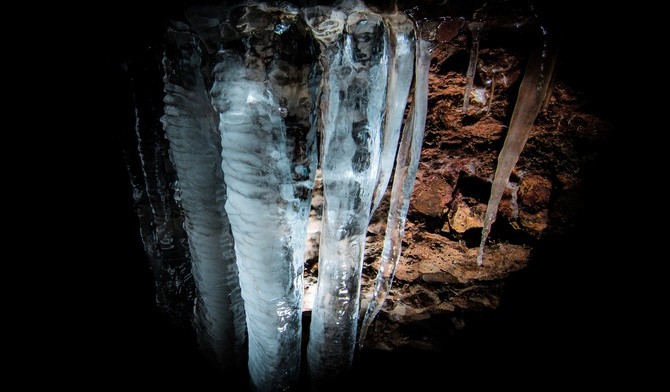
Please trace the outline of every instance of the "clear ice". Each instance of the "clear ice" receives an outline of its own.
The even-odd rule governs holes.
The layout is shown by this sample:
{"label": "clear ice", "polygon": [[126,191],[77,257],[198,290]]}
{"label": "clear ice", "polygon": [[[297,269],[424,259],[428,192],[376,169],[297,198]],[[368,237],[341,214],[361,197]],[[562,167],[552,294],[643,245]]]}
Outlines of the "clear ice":
{"label": "clear ice", "polygon": [[242,296],[244,300],[249,345],[248,364],[252,385],[258,391],[283,391],[295,388],[299,380],[301,350],[304,252],[312,188],[317,165],[316,130],[310,121],[314,106],[309,86],[314,66],[312,38],[296,13],[289,10],[259,5],[242,6],[222,27],[224,43],[216,55],[213,73],[214,81],[211,91],[212,104],[218,112],[222,151],[222,165],[227,191],[225,207],[232,228]]}
{"label": "clear ice", "polygon": [[379,168],[379,176],[374,192],[372,208],[373,214],[379,205],[387,189],[396,155],[401,128],[413,76],[415,42],[414,25],[403,12],[396,12],[383,17],[388,30],[389,39],[388,46],[388,79],[386,97],[386,112],[382,132],[382,147]]}
{"label": "clear ice", "polygon": [[305,11],[306,19],[321,45],[321,64],[324,69],[319,118],[322,135],[321,163],[323,179],[324,207],[320,246],[317,290],[312,315],[307,357],[312,386],[316,389],[329,388],[346,374],[352,364],[356,338],[359,313],[360,285],[365,238],[369,221],[373,194],[377,182],[381,147],[381,133],[386,95],[388,61],[385,25],[382,17],[371,12],[360,3],[342,12],[324,7],[316,7]]}
{"label": "clear ice", "polygon": [[502,148],[498,157],[498,161],[492,185],[491,192],[484,218],[481,240],[477,256],[477,265],[482,265],[485,245],[493,223],[496,218],[498,208],[512,171],[518,160],[528,138],[534,122],[545,100],[550,84],[556,57],[556,47],[549,44],[544,28],[541,28],[545,39],[542,47],[531,55],[521,84],[507,134]]}
{"label": "clear ice", "polygon": [[414,94],[410,111],[404,128],[396,162],[383,249],[371,301],[368,306],[361,328],[358,344],[362,347],[369,327],[381,308],[393,282],[394,275],[400,259],[405,223],[418,167],[426,121],[428,94],[428,81],[433,43],[430,36],[435,31],[427,28],[421,33],[426,36],[417,40]]}
{"label": "clear ice", "polygon": [[466,82],[463,107],[463,112],[467,113],[471,94],[473,89],[475,74],[476,74],[479,49],[480,36],[484,25],[484,23],[480,21],[473,21],[468,24],[468,28],[471,32],[472,40],[469,64],[466,74]]}
{"label": "clear ice", "polygon": [[[335,7],[319,6],[299,10],[288,5],[274,6],[254,2],[234,7],[194,7],[185,12],[188,23],[173,21],[167,31],[162,66],[151,69],[165,82],[157,84],[153,74],[145,77],[151,88],[136,83],[138,118],[137,144],[130,143],[127,162],[147,253],[153,256],[156,273],[166,273],[166,249],[183,249],[179,257],[186,280],[194,278],[196,298],[193,321],[201,347],[227,369],[235,368],[246,357],[252,388],[259,391],[291,390],[298,387],[301,358],[304,250],[314,179],[320,162],[324,191],[324,207],[319,256],[319,275],[313,308],[307,359],[313,387],[319,389],[345,376],[353,361],[360,310],[360,283],[365,240],[371,212],[380,204],[393,170],[406,104],[414,76],[416,39],[414,25],[402,12],[381,16],[370,11],[359,1],[347,1]],[[403,149],[420,145],[419,121],[410,119],[405,131]],[[418,102],[412,108],[412,118],[425,120],[425,106]],[[412,176],[415,152],[402,152],[413,156],[399,183]],[[143,72],[132,72],[141,79]],[[420,97],[425,91],[415,88]]]}
{"label": "clear ice", "polygon": [[203,350],[217,359],[222,368],[230,370],[234,367],[236,359],[243,357],[245,338],[244,310],[241,298],[231,230],[227,215],[223,207],[226,199],[226,191],[221,168],[221,148],[217,114],[212,107],[200,68],[202,64],[202,51],[198,39],[183,22],[174,22],[167,32],[165,54],[163,60],[164,75],[165,105],[162,121],[170,147],[170,155],[179,179],[181,201],[184,212],[192,262],[192,271],[196,288],[196,301],[194,323],[200,345]]}

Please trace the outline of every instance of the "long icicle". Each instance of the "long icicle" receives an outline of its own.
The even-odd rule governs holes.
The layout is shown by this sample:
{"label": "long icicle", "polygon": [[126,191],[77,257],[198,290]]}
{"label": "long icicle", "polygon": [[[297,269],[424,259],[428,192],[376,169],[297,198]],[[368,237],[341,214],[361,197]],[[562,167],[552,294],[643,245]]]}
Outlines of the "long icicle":
{"label": "long icicle", "polygon": [[219,113],[222,151],[222,165],[227,191],[226,210],[231,224],[248,329],[249,355],[248,365],[253,389],[259,391],[288,391],[298,389],[301,357],[304,255],[312,189],[317,165],[316,142],[316,128],[312,126],[310,114],[314,109],[313,98],[308,88],[315,59],[313,39],[296,14],[289,9],[273,8],[262,5],[242,5],[223,29],[225,38],[213,71],[214,81],[211,91],[212,102]]}
{"label": "long icicle", "polygon": [[512,171],[518,160],[528,138],[534,122],[541,108],[550,85],[550,80],[553,72],[556,56],[556,46],[550,45],[546,37],[546,31],[542,29],[545,36],[544,45],[530,57],[520,88],[504,144],[498,157],[498,161],[485,216],[481,240],[477,256],[477,265],[482,266],[485,245],[493,223],[497,215],[498,207]]}
{"label": "long icicle", "polygon": [[414,63],[415,41],[414,25],[404,13],[398,11],[383,18],[388,28],[389,36],[388,54],[389,60],[389,66],[386,101],[386,113],[382,133],[382,148],[379,169],[379,175],[374,193],[371,215],[377,209],[387,189],[396,155],[402,122],[412,81]]}
{"label": "long icicle", "polygon": [[322,167],[324,190],[324,208],[319,255],[319,267],[317,288],[313,311],[307,352],[310,376],[314,390],[330,390],[345,380],[353,361],[360,305],[360,284],[366,235],[374,189],[376,184],[381,146],[381,131],[386,93],[387,63],[385,26],[381,17],[371,12],[361,4],[355,4],[355,8],[347,10],[345,33],[333,41],[320,38],[320,31],[329,27],[343,25],[343,12],[320,12],[310,25],[323,44],[321,61],[324,67],[325,88],[320,101],[322,129]]}
{"label": "long icicle", "polygon": [[[359,338],[359,346],[362,347],[369,327],[379,312],[392,285],[394,276],[400,259],[404,229],[412,191],[417,173],[425,127],[427,111],[428,89],[428,80],[433,44],[432,40],[423,38],[418,39],[416,54],[415,79],[414,94],[410,112],[404,128],[396,162],[388,217],[383,250],[375,283],[372,299],[369,304],[362,325]],[[428,36],[431,31],[424,31]]]}
{"label": "long icicle", "polygon": [[226,191],[221,167],[220,136],[218,128],[218,117],[210,103],[201,69],[202,51],[198,39],[183,22],[173,22],[168,30],[166,50],[163,62],[165,73],[165,114],[162,119],[167,138],[170,142],[171,159],[174,164],[181,187],[181,198],[186,220],[185,225],[192,257],[192,268],[197,294],[194,321],[199,343],[204,351],[214,357],[225,371],[232,371],[236,364],[241,365],[236,359],[244,357],[243,351],[245,338],[244,311],[239,289],[238,274],[228,218],[223,206],[226,198]]}

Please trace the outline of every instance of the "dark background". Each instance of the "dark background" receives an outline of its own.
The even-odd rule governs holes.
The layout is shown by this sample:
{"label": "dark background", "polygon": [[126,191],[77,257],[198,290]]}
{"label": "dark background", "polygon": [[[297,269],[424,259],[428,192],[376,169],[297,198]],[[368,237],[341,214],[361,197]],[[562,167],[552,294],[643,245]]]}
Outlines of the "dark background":
{"label": "dark background", "polygon": [[[578,229],[563,239],[545,243],[537,249],[533,265],[512,277],[499,310],[472,320],[461,335],[445,338],[446,352],[438,354],[415,352],[361,354],[353,372],[357,385],[403,391],[407,387],[442,390],[458,384],[538,387],[573,384],[583,377],[586,383],[627,381],[631,373],[624,365],[623,352],[636,349],[636,318],[630,314],[629,299],[621,265],[622,253],[621,212],[626,206],[620,185],[626,164],[620,151],[634,149],[623,137],[641,126],[630,118],[630,102],[638,93],[634,79],[623,77],[633,70],[632,60],[620,50],[630,34],[630,10],[574,0],[536,2],[552,27],[559,33],[558,79],[585,93],[594,111],[612,124],[613,139],[605,145],[596,163],[585,174],[585,209],[578,221]],[[99,384],[172,386],[184,383],[192,389],[222,383],[199,353],[189,328],[172,322],[155,308],[151,274],[142,249],[118,136],[119,128],[132,126],[132,105],[122,65],[133,52],[162,37],[165,19],[179,14],[185,5],[142,5],[121,1],[108,4],[103,9],[90,11],[90,21],[74,22],[71,37],[77,52],[85,55],[72,66],[84,82],[81,99],[72,103],[74,121],[84,128],[75,138],[89,147],[78,149],[66,162],[79,175],[62,186],[75,190],[64,212],[76,212],[79,229],[66,235],[70,245],[81,244],[76,251],[59,249],[83,264],[76,270],[85,277],[65,289],[68,305],[64,318],[82,319],[68,327],[57,353],[77,348],[77,362],[59,375],[69,382],[82,381],[74,369],[82,369]],[[232,384],[217,389],[236,390]],[[91,46],[86,41],[91,37],[98,44]],[[94,166],[95,176],[86,174]]]}

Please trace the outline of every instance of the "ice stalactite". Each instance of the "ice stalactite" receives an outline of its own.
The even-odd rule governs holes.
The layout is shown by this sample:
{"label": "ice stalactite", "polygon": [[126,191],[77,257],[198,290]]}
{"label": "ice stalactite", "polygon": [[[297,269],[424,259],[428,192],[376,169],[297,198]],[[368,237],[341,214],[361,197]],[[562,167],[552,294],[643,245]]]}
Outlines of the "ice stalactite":
{"label": "ice stalactite", "polygon": [[382,133],[382,148],[379,169],[379,177],[374,192],[372,208],[372,213],[378,207],[387,189],[396,155],[401,128],[413,75],[415,40],[413,24],[403,12],[397,12],[383,17],[389,33],[388,58],[388,79],[386,97],[386,113]]}
{"label": "ice stalactite", "polygon": [[[365,240],[375,186],[377,181],[381,146],[381,133],[386,93],[388,65],[385,27],[383,19],[359,3],[346,10],[346,21],[343,13],[323,7],[306,11],[305,15],[316,36],[322,44],[323,88],[320,100],[320,117],[322,136],[321,161],[324,191],[324,209],[320,244],[318,282],[312,316],[309,342],[307,351],[309,371],[313,389],[332,389],[349,370],[353,360],[359,314],[360,286]],[[336,30],[344,25],[344,32]],[[321,34],[328,29],[332,34]]]}
{"label": "ice stalactite", "polygon": [[358,344],[362,347],[369,327],[381,308],[392,285],[394,276],[400,259],[405,224],[420,157],[428,105],[428,81],[434,36],[435,30],[431,27],[422,30],[416,46],[415,87],[410,112],[405,124],[396,160],[392,189],[383,249],[371,301],[368,306],[361,328]]}
{"label": "ice stalactite", "polygon": [[486,100],[485,106],[483,110],[486,112],[491,112],[494,100],[500,86],[504,89],[509,87],[509,82],[506,74],[516,65],[516,61],[510,57],[506,59],[502,59],[499,63],[492,63],[487,65],[481,64],[480,65],[479,69],[484,79],[485,79],[484,84],[489,86],[488,97]]}
{"label": "ice stalactite", "polygon": [[250,4],[236,9],[233,16],[223,27],[223,45],[217,56],[213,72],[214,82],[211,90],[212,104],[219,113],[224,178],[227,188],[226,210],[231,224],[248,330],[249,352],[248,366],[253,387],[261,391],[287,391],[295,388],[299,378],[301,350],[304,252],[312,188],[317,165],[316,132],[309,119],[315,107],[308,86],[315,59],[315,47],[308,31],[297,15],[289,10]]}
{"label": "ice stalactite", "polygon": [[[253,391],[286,391],[298,389],[302,357],[303,273],[310,206],[318,162],[323,186],[322,218],[319,245],[318,280],[312,311],[306,361],[313,390],[333,390],[345,381],[354,359],[360,313],[361,276],[370,216],[379,206],[394,174],[382,254],[372,296],[357,339],[361,346],[392,285],[400,257],[409,204],[419,162],[427,113],[429,71],[434,41],[445,42],[457,35],[465,24],[464,18],[423,21],[418,27],[401,11],[379,16],[358,0],[345,0],[334,6],[294,7],[284,3],[234,2],[219,6],[198,6],[186,12],[187,23],[173,21],[168,30],[162,69],[156,45],[145,57],[130,63],[136,109],[136,132],[125,136],[128,169],[143,240],[155,271],[158,304],[176,315],[192,314],[200,345],[227,370],[237,370],[246,361]],[[477,261],[481,265],[484,247],[507,181],[548,90],[555,55],[548,45],[530,59],[495,174]],[[468,25],[473,40],[462,108],[467,113],[470,99],[482,101],[473,87],[484,20],[481,8]],[[479,67],[491,80],[490,108],[499,75],[508,68]],[[403,120],[412,83],[414,96],[403,128]],[[495,17],[486,19],[487,29],[497,26]],[[193,308],[193,283],[198,301]],[[457,44],[443,53],[460,50]],[[482,50],[482,60],[492,53]]]}
{"label": "ice stalactite", "polygon": [[196,288],[196,301],[194,323],[202,350],[217,359],[222,368],[229,371],[233,369],[236,361],[244,358],[245,329],[244,310],[239,287],[231,229],[224,207],[226,192],[221,165],[221,147],[217,114],[211,105],[201,70],[202,52],[198,39],[183,22],[173,22],[167,33],[167,41],[163,63],[164,69],[165,113],[162,119],[167,138],[170,142],[170,155],[179,179],[182,205],[185,215],[185,227],[188,235],[192,264],[192,271]]}
{"label": "ice stalactite", "polygon": [[477,256],[477,264],[482,265],[485,245],[492,225],[495,220],[500,202],[512,171],[518,160],[528,138],[534,122],[543,104],[550,85],[556,57],[556,47],[550,44],[547,38],[546,30],[542,29],[545,38],[543,46],[531,55],[523,77],[505,141],[498,157],[498,161],[492,185],[491,192],[484,219],[481,241]]}
{"label": "ice stalactite", "polygon": [[[122,135],[121,139],[124,159],[129,177],[134,207],[138,218],[140,236],[145,253],[150,260],[150,265],[153,269],[157,255],[157,248],[154,221],[148,195],[139,147],[138,138],[135,128],[128,128]],[[135,126],[138,127],[137,111],[135,111]]]}
{"label": "ice stalactite", "polygon": [[148,50],[145,54],[132,60],[129,65],[135,108],[135,130],[143,180],[149,208],[143,208],[143,212],[150,211],[151,223],[146,222],[150,214],[140,215],[141,224],[145,230],[143,237],[144,243],[152,263],[152,269],[154,274],[157,305],[178,319],[190,319],[193,300],[193,285],[186,233],[183,228],[183,215],[177,201],[179,193],[175,171],[169,159],[169,146],[160,122],[162,111],[162,91],[160,61],[156,50]]}
{"label": "ice stalactite", "polygon": [[466,74],[466,83],[464,95],[463,112],[466,114],[469,106],[470,97],[473,88],[475,75],[476,74],[481,32],[485,22],[476,20],[467,24],[472,36],[472,43],[468,68]]}

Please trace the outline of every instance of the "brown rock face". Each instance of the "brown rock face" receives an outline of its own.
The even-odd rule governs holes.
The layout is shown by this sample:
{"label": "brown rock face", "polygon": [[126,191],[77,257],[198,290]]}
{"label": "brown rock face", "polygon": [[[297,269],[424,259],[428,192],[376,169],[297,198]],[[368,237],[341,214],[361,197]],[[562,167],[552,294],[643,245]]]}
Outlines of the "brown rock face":
{"label": "brown rock face", "polygon": [[550,180],[539,175],[535,174],[531,174],[522,178],[519,188],[519,203],[525,208],[531,211],[535,211],[546,208],[549,204],[553,185]]}
{"label": "brown rock face", "polygon": [[413,211],[430,217],[439,218],[442,216],[444,208],[451,199],[452,187],[440,176],[434,175],[430,175],[425,178],[417,178],[411,200],[410,205]]}
{"label": "brown rock face", "polygon": [[486,209],[486,204],[482,203],[478,203],[475,199],[469,198],[464,198],[462,194],[458,194],[457,199],[452,203],[452,207],[448,215],[448,227],[456,233],[462,234],[471,229],[479,229],[483,228],[483,219]]}

